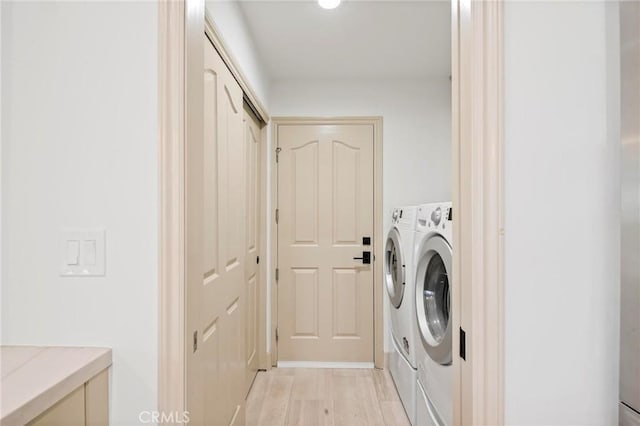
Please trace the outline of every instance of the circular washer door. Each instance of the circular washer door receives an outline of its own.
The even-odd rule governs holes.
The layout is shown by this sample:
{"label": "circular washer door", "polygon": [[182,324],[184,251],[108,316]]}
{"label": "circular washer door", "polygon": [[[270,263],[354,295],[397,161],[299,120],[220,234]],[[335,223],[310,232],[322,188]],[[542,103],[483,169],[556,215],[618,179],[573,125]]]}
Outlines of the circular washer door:
{"label": "circular washer door", "polygon": [[404,264],[402,251],[402,247],[400,243],[400,236],[398,230],[394,227],[389,233],[386,241],[384,262],[385,268],[385,284],[390,301],[395,308],[399,308],[402,302],[404,290],[405,278]]}
{"label": "circular washer door", "polygon": [[416,308],[417,320],[422,343],[432,360],[442,365],[449,365],[452,361],[452,333],[450,319],[450,308],[451,304],[450,289],[450,281],[452,262],[452,253],[450,245],[440,236],[433,236],[427,240],[420,250],[418,257],[416,281]]}

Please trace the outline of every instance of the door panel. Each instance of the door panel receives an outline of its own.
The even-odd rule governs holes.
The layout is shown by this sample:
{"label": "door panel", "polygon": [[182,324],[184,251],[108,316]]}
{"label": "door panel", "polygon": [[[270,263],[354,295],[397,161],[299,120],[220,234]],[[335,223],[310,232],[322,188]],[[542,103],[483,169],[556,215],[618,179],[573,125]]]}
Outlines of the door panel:
{"label": "door panel", "polygon": [[294,338],[319,338],[318,298],[318,269],[314,268],[292,268],[292,291],[294,295],[293,299],[295,312],[293,333],[292,334]]}
{"label": "door panel", "polygon": [[295,219],[291,224],[294,228],[292,244],[318,244],[318,189],[319,185],[318,164],[319,160],[318,151],[318,141],[311,141],[299,147],[292,148],[292,169],[289,178],[289,184],[293,189],[292,194],[293,198],[292,203],[293,210],[292,215]]}
{"label": "door panel", "polygon": [[246,262],[245,271],[246,293],[246,337],[245,360],[245,391],[247,395],[259,368],[258,346],[259,308],[259,265],[258,258],[260,251],[260,216],[261,185],[260,178],[261,174],[260,153],[260,123],[245,104],[244,111],[244,138],[246,161],[245,177],[246,191],[245,209],[246,213],[245,232],[245,242],[244,246]]}
{"label": "door panel", "polygon": [[200,363],[203,402],[202,424],[227,425],[244,417],[245,343],[244,335],[245,331],[244,222],[245,199],[244,182],[245,157],[243,140],[242,91],[209,41],[205,39],[204,54],[204,135],[202,181],[202,203],[203,211],[201,229],[203,262],[200,286],[189,288],[189,298],[197,304],[198,310],[197,350],[195,359]]}
{"label": "door panel", "polygon": [[278,127],[278,146],[280,150],[278,164],[278,267],[280,271],[278,286],[278,356],[280,361],[373,362],[373,267],[352,258],[362,256],[363,250],[371,251],[373,246],[362,246],[362,237],[373,237],[373,125],[283,125]]}
{"label": "door panel", "polygon": [[334,199],[332,204],[333,224],[332,236],[334,244],[345,244],[352,245],[358,243],[358,234],[357,219],[359,196],[359,181],[358,176],[359,172],[358,168],[360,161],[359,149],[350,146],[340,141],[332,141],[332,147],[333,167],[332,171],[333,193]]}
{"label": "door panel", "polygon": [[333,292],[333,303],[332,308],[333,316],[332,320],[333,328],[332,336],[335,338],[358,338],[359,334],[358,325],[358,315],[359,311],[358,296],[359,291],[358,278],[358,274],[352,269],[334,269],[332,278]]}
{"label": "door panel", "polygon": [[[215,280],[220,271],[218,253],[218,243],[219,238],[218,227],[219,214],[218,209],[218,139],[216,135],[216,120],[208,119],[204,121],[204,132],[206,140],[204,146],[204,209],[207,213],[204,217],[204,230],[203,235],[204,243],[203,258],[205,270],[205,277]],[[216,98],[218,79],[216,72],[213,68],[205,68],[204,91],[205,114],[209,117],[216,116],[217,102]]]}

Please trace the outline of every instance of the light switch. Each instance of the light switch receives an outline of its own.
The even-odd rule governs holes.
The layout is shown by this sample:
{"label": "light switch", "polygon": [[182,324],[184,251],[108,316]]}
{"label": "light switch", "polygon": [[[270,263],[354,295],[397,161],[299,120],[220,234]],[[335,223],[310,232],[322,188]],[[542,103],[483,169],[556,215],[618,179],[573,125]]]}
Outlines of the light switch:
{"label": "light switch", "polygon": [[66,265],[78,265],[79,261],[80,247],[79,241],[75,240],[68,240],[66,246],[67,250],[66,251]]}
{"label": "light switch", "polygon": [[83,265],[92,266],[96,264],[96,240],[84,240],[82,246],[82,252],[84,257],[83,261]]}
{"label": "light switch", "polygon": [[95,276],[105,276],[105,230],[99,229],[64,229],[61,234],[61,258],[60,275],[66,277],[82,276],[86,277]]}

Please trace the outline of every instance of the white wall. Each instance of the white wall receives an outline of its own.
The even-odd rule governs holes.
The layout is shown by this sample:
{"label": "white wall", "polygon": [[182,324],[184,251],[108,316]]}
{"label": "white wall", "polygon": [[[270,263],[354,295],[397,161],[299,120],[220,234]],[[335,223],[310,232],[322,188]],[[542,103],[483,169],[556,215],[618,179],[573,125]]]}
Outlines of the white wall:
{"label": "white wall", "polygon": [[617,425],[619,333],[619,143],[618,63],[615,44],[616,28],[615,4],[607,6],[602,2],[507,2],[505,6],[505,189],[506,369],[505,373],[506,423],[525,425]]}
{"label": "white wall", "polygon": [[[2,185],[3,226],[2,317],[2,344],[69,345],[104,346],[113,348],[111,408],[113,426],[137,424],[139,411],[156,409],[157,383],[158,154],[157,149],[157,5],[153,2],[46,2],[2,3]],[[105,227],[107,248],[105,278],[59,278],[58,271],[60,257],[58,239],[61,227]]]}
{"label": "white wall", "polygon": [[269,98],[270,80],[266,73],[262,60],[257,50],[239,2],[227,0],[206,0],[206,11],[211,17],[219,31],[222,38],[237,64],[244,74],[259,100],[268,108],[269,104]]}
{"label": "white wall", "polygon": [[[451,115],[450,82],[447,76],[438,79],[408,80],[391,79],[387,80],[295,81],[274,82],[271,94],[271,112],[273,116],[383,116],[383,196],[385,233],[390,223],[390,210],[395,206],[400,206],[447,200],[451,199]],[[391,351],[388,331],[385,335],[385,351]]]}

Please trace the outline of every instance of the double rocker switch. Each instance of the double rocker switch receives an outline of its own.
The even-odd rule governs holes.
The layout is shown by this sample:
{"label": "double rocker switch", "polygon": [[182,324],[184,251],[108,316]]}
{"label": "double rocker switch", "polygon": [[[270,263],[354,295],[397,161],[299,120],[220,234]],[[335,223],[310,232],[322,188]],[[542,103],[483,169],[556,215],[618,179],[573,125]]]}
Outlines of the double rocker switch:
{"label": "double rocker switch", "polygon": [[61,245],[62,255],[60,271],[60,276],[103,276],[105,273],[105,234],[103,229],[66,229],[62,231]]}
{"label": "double rocker switch", "polygon": [[81,264],[80,258],[82,253],[83,262],[82,260],[82,265],[92,266],[96,264],[96,240],[67,240],[67,247],[66,255],[67,259],[66,264],[72,266]]}

